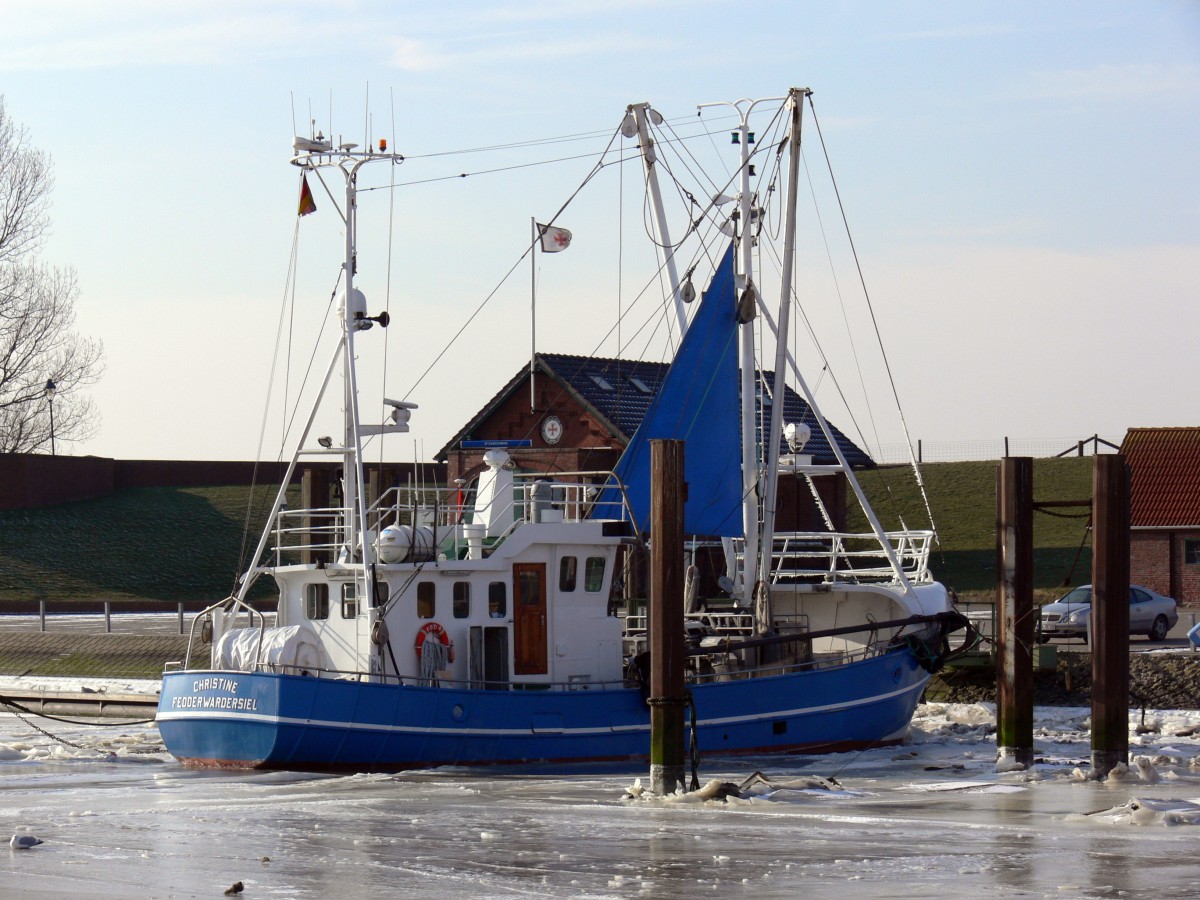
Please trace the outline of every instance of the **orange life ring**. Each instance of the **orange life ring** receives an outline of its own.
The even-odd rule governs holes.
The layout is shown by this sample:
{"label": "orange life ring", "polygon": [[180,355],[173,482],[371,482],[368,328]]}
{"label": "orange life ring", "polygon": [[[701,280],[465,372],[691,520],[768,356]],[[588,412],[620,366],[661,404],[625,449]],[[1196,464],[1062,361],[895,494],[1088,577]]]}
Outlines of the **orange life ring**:
{"label": "orange life ring", "polygon": [[443,627],[437,621],[430,621],[420,628],[416,636],[414,648],[419,658],[422,647],[427,638],[432,635],[444,646],[448,648],[448,661],[452,664],[455,660],[455,652],[453,643]]}

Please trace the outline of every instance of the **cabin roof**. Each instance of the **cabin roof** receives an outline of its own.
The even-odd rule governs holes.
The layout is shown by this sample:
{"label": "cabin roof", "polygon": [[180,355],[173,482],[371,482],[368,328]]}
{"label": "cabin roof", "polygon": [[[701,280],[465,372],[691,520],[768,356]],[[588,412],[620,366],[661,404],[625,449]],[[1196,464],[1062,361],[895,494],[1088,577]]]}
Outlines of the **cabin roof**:
{"label": "cabin roof", "polygon": [[[628,444],[647,413],[669,369],[666,363],[561,354],[539,353],[536,357],[537,371],[550,377],[571,396],[620,443]],[[812,435],[804,451],[812,454],[817,464],[830,464],[836,461],[828,442],[817,426],[815,417],[807,403],[790,387],[785,392],[784,422],[803,422],[811,427]],[[434,457],[443,461],[462,440],[471,438],[502,404],[527,382],[530,369],[523,367]],[[830,429],[852,468],[873,467],[874,461],[830,422]],[[760,373],[759,409],[761,413],[761,383],[773,384],[773,372],[764,371]]]}
{"label": "cabin roof", "polygon": [[1126,457],[1131,479],[1131,526],[1144,528],[1181,527],[1200,527],[1200,427],[1164,427],[1160,428],[1132,428],[1127,431],[1119,451]]}

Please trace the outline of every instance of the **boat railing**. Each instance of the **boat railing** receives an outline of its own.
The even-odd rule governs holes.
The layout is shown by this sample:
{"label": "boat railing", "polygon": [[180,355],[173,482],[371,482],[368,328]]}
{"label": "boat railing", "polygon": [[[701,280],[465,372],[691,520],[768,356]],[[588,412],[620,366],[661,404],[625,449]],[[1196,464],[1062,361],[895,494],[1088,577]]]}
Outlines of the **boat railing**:
{"label": "boat railing", "polygon": [[[754,632],[754,617],[753,613],[731,612],[709,612],[685,613],[684,620],[685,630],[692,629],[706,633],[727,636],[751,636]],[[624,617],[624,632],[626,637],[645,634],[648,627],[648,617],[644,612]]]}
{"label": "boat railing", "polygon": [[[369,541],[389,526],[413,529],[427,529],[427,545],[430,552],[456,558],[466,552],[468,544],[465,526],[483,520],[508,523],[500,531],[485,536],[489,550],[525,523],[578,523],[592,518],[602,491],[607,492],[603,504],[605,518],[634,523],[624,485],[610,470],[544,473],[514,473],[511,498],[504,498],[504,508],[492,508],[494,503],[479,503],[477,497],[461,488],[393,487],[387,490],[365,511]],[[350,557],[346,543],[346,524],[352,511],[345,507],[280,510],[273,531],[273,553],[275,565],[340,561]],[[358,547],[352,556],[362,558]]]}
{"label": "boat railing", "polygon": [[[897,577],[887,553],[873,533],[820,532],[795,532],[775,535],[770,572],[770,583],[819,582],[857,582],[896,583]],[[934,536],[934,531],[901,530],[884,534],[901,569],[910,583],[924,583],[931,580],[928,564]],[[734,538],[732,544],[740,572],[744,556],[744,539]]]}
{"label": "boat railing", "polygon": [[[232,615],[235,622],[239,612],[245,612],[252,627],[256,616],[258,620],[258,638],[256,650],[256,659],[261,659],[262,643],[266,628],[266,619],[263,613],[235,595],[209,605],[194,616],[189,630],[187,650],[183,664],[183,669],[189,669],[192,649],[196,644],[195,637],[195,630],[198,624],[211,621],[212,614],[219,611],[223,615]],[[212,640],[210,632],[206,642]],[[203,633],[205,628],[201,625]]]}

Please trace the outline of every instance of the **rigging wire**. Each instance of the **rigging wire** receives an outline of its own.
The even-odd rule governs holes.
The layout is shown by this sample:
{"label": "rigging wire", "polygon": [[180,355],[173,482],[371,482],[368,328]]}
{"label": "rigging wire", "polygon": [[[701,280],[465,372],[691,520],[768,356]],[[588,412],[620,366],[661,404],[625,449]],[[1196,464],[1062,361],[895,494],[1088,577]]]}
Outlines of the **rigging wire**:
{"label": "rigging wire", "polygon": [[[387,247],[384,308],[390,317],[390,307],[394,252],[394,222],[395,192],[393,188],[388,195],[388,212]],[[389,336],[385,333],[382,366],[381,381],[386,391],[390,346]],[[392,147],[396,146],[394,99],[394,89],[389,94],[391,113],[391,129]],[[384,442],[381,435],[378,441],[380,473],[380,489],[383,493],[382,473]],[[389,185],[394,187],[396,166],[394,162],[389,168]]]}
{"label": "rigging wire", "polygon": [[866,302],[900,419],[909,453],[910,460],[929,520],[934,531],[936,542],[936,527],[921,471],[913,449],[909,428],[900,403],[894,377],[887,357],[877,319],[872,305],[859,258],[852,237],[824,139],[819,124],[811,95],[809,95],[809,103],[839,208]]}
{"label": "rigging wire", "polygon": [[[235,593],[245,567],[251,525],[255,512],[254,500],[255,496],[255,488],[258,484],[258,469],[265,440],[271,398],[274,386],[275,373],[279,358],[285,319],[289,304],[289,295],[294,299],[295,273],[299,247],[300,221],[298,216],[295,221],[292,244],[285,282],[284,294],[278,321],[275,346],[268,385],[263,408],[262,420],[252,473],[250,489],[247,495],[247,502],[243,528],[242,541],[231,593]],[[285,370],[290,370],[290,359],[285,365]]]}
{"label": "rigging wire", "polygon": [[[535,236],[523,252],[450,339],[438,354],[406,392],[403,399],[407,399],[445,355],[470,324],[499,291],[528,255],[534,252]],[[572,203],[583,189],[601,172],[610,165],[621,165],[620,159],[617,163],[606,163],[604,159],[620,131],[614,131],[607,147],[582,181],[545,224],[551,227],[565,209]]]}

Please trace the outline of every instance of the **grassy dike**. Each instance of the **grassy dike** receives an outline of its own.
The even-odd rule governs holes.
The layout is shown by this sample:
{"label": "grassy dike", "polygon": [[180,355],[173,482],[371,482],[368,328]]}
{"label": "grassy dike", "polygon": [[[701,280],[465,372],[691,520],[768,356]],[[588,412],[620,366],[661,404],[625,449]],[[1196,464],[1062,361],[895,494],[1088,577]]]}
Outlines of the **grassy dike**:
{"label": "grassy dike", "polygon": [[0,609],[29,601],[77,602],[216,601],[230,593],[243,547],[243,525],[250,518],[248,555],[252,550],[275,494],[272,488],[216,487],[212,488],[141,488],[122,491],[107,497],[37,509],[0,510]]}
{"label": "grassy dike", "polygon": [[[250,502],[249,553],[260,530],[275,489],[221,488],[147,488],[126,490],[108,497],[40,509],[0,511],[0,611],[19,601],[85,602],[213,601],[229,594],[242,552],[244,527]],[[925,464],[922,471],[941,543],[933,549],[931,564],[936,577],[965,596],[991,596],[995,580],[996,461]],[[1090,542],[1079,551],[1087,519],[1035,515],[1035,585],[1042,600],[1057,594],[1078,553],[1072,584],[1090,580]],[[862,486],[886,526],[928,527],[928,517],[910,467],[891,466],[861,473]],[[1091,497],[1092,458],[1038,459],[1034,464],[1036,501],[1087,499]],[[865,529],[867,524],[851,498],[850,529]]]}
{"label": "grassy dike", "polygon": [[[996,572],[996,548],[995,544],[997,461],[923,464],[921,470],[939,539],[931,554],[931,567],[936,578],[965,596],[994,596]],[[1034,585],[1040,601],[1054,598],[1069,574],[1073,585],[1090,582],[1091,551],[1086,509],[1062,509],[1034,515]],[[929,518],[910,466],[888,466],[860,474],[862,487],[886,528],[902,520],[911,528],[928,528]],[[1058,459],[1037,459],[1034,463],[1034,501],[1091,500],[1093,458],[1070,457]],[[855,507],[849,521],[851,530],[867,528],[865,520]]]}

